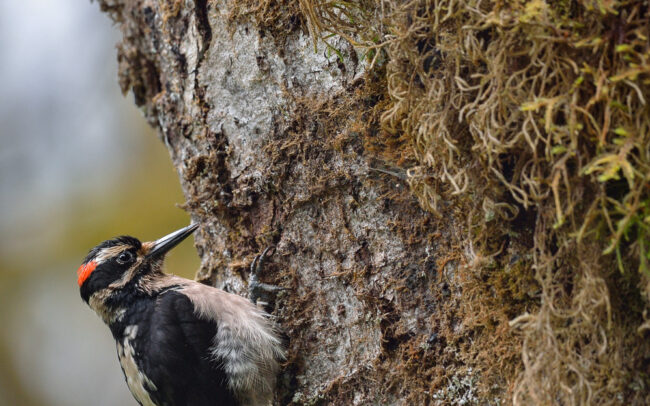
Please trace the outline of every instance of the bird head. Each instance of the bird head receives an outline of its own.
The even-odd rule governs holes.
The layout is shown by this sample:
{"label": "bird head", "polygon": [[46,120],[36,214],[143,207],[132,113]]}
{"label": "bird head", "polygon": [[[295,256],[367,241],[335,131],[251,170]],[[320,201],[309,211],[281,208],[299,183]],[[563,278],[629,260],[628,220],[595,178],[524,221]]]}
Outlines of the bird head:
{"label": "bird head", "polygon": [[162,265],[165,254],[194,232],[199,225],[193,224],[165,236],[155,241],[142,243],[136,238],[128,236],[118,237],[102,242],[91,250],[77,271],[78,283],[82,299],[98,311],[93,302],[99,302],[103,305],[115,295],[139,288],[139,281],[145,276],[155,274],[162,274]]}

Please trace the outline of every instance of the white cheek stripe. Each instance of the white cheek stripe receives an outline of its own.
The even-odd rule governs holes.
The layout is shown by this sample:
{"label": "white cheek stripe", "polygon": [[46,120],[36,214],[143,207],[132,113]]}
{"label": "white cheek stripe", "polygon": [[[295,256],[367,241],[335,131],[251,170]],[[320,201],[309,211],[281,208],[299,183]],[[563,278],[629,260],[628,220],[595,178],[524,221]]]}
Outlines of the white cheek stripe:
{"label": "white cheek stripe", "polygon": [[115,256],[123,251],[124,251],[132,247],[126,245],[117,245],[119,246],[114,246],[102,249],[93,259],[98,265]]}

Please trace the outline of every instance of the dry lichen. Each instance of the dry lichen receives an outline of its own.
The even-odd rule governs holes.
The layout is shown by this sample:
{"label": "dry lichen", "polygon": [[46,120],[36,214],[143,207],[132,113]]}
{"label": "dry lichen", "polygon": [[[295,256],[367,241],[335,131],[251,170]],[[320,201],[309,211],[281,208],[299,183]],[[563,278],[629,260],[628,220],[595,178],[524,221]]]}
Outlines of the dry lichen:
{"label": "dry lichen", "polygon": [[[364,6],[305,0],[300,4],[313,35],[326,39],[328,31],[350,37],[359,45],[379,44],[386,57],[386,73],[390,102],[382,116],[382,126],[398,138],[408,140],[416,163],[408,169],[410,185],[424,207],[435,213],[448,212],[447,202],[473,209],[467,227],[477,274],[490,280],[520,259],[519,270],[509,278],[508,289],[496,287],[498,296],[505,294],[504,312],[518,296],[525,306],[512,316],[511,326],[521,331],[523,365],[512,394],[516,404],[574,404],[642,402],[648,394],[631,388],[648,387],[648,376],[639,368],[650,353],[647,344],[635,333],[646,329],[639,307],[611,300],[618,295],[630,296],[630,303],[638,303],[640,294],[650,299],[648,264],[650,213],[650,106],[650,19],[646,2],[531,1],[525,2],[440,1],[380,2]],[[642,274],[640,289],[617,272],[638,267]],[[482,310],[489,301],[484,291],[474,299]],[[479,292],[476,280],[465,286]],[[528,239],[520,235],[527,229],[533,230]],[[526,295],[536,300],[526,306]]]}

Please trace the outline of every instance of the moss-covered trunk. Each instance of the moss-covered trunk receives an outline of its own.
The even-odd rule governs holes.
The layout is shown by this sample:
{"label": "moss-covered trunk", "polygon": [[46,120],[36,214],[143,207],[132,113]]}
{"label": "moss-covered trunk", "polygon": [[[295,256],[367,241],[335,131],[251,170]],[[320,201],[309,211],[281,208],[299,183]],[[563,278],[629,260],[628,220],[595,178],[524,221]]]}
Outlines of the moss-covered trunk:
{"label": "moss-covered trunk", "polygon": [[646,342],[644,288],[637,273],[620,276],[615,258],[601,254],[607,246],[618,248],[620,266],[646,265],[647,207],[647,131],[648,9],[642,2],[598,2],[600,9],[586,2],[379,1],[341,2],[303,1],[206,1],[100,0],[100,6],[119,24],[124,37],[117,49],[122,91],[130,91],[169,150],[186,195],[186,208],[201,226],[195,240],[202,262],[197,279],[245,295],[251,259],[269,245],[278,247],[261,280],[288,288],[273,302],[274,314],[288,337],[289,358],[278,385],[277,404],[573,404],[642,402],[648,398],[650,346]]}
{"label": "moss-covered trunk", "polygon": [[[278,247],[262,280],[290,288],[277,298],[274,312],[288,337],[289,357],[278,393],[278,402],[312,403],[320,399],[327,403],[389,404],[428,398],[434,386],[432,369],[459,366],[444,338],[447,332],[463,327],[449,311],[458,293],[451,282],[455,270],[463,261],[453,220],[448,219],[439,230],[431,215],[421,210],[400,173],[393,175],[371,169],[386,169],[382,163],[373,161],[372,140],[380,131],[375,107],[382,102],[385,87],[381,76],[366,75],[354,49],[342,39],[337,45],[342,57],[321,47],[315,52],[312,40],[302,28],[299,14],[287,18],[282,29],[266,28],[238,13],[233,3],[200,1],[169,3],[135,1],[123,3],[101,3],[120,24],[125,39],[118,45],[120,82],[125,93],[129,88],[168,148],[186,194],[188,211],[201,226],[195,241],[203,263],[197,278],[233,292],[246,293],[249,262],[269,244]],[[458,370],[459,380],[469,381],[465,370]]]}

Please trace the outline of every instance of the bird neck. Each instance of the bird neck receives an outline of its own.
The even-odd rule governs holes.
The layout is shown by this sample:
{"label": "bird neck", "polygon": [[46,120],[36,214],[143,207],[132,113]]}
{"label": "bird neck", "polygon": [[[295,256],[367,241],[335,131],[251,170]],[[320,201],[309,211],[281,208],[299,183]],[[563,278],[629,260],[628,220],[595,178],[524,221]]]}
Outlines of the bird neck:
{"label": "bird neck", "polygon": [[125,328],[131,325],[136,325],[150,317],[155,308],[155,304],[158,296],[168,291],[176,289],[187,282],[185,279],[170,275],[165,274],[158,270],[155,270],[142,275],[131,283],[126,285],[121,289],[113,294],[105,303],[106,313],[109,317],[104,319],[116,339],[124,335]]}

